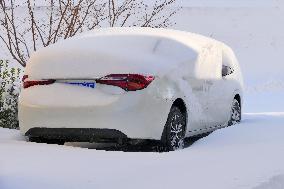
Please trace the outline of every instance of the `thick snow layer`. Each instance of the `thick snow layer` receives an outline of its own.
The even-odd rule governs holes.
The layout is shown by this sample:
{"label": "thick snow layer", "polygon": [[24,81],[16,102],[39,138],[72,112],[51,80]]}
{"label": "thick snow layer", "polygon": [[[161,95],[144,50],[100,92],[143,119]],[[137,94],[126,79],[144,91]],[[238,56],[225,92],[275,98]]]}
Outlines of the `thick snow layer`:
{"label": "thick snow layer", "polygon": [[26,73],[30,78],[37,79],[74,78],[95,78],[104,76],[115,73],[121,74],[136,73],[156,75],[163,75],[176,68],[180,67],[181,64],[193,65],[187,69],[195,73],[194,64],[199,56],[199,52],[204,51],[205,48],[210,48],[215,41],[211,39],[195,34],[171,30],[162,29],[140,28],[108,28],[90,31],[77,37],[66,40],[42,49],[33,54],[27,65]]}
{"label": "thick snow layer", "polygon": [[283,124],[284,120],[283,106],[276,101],[283,96],[283,90],[273,94],[273,98],[267,98],[266,103],[272,105],[267,113],[260,101],[262,94],[252,94],[245,103],[246,112],[259,109],[264,111],[257,113],[245,113],[242,124],[218,130],[206,137],[199,140],[189,147],[183,150],[167,153],[142,152],[138,153],[134,152],[108,151],[89,149],[84,147],[94,148],[92,144],[66,144],[62,146],[26,142],[24,138],[20,136],[19,131],[0,128],[0,189],[7,189],[45,189],[108,188],[181,188],[187,187],[205,189],[209,188],[228,189],[284,189],[284,140],[283,136],[284,130]]}

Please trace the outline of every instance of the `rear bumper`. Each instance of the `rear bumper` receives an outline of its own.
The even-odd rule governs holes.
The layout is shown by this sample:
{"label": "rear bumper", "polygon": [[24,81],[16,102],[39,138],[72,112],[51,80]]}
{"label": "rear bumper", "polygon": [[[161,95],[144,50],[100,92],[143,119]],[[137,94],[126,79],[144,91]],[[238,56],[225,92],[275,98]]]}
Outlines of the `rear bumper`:
{"label": "rear bumper", "polygon": [[32,128],[27,131],[25,135],[29,137],[48,139],[52,139],[51,140],[55,139],[62,140],[66,142],[110,142],[108,141],[115,142],[119,142],[119,141],[128,139],[128,137],[123,133],[117,130],[113,129],[95,129],[89,128],[91,129],[70,128]]}
{"label": "rear bumper", "polygon": [[[80,90],[80,93],[74,93],[70,89],[67,94],[60,85],[49,86],[49,90],[45,90],[43,95],[40,87],[33,87],[23,90],[20,95],[19,102],[19,114],[20,130],[23,135],[31,135],[35,132],[46,131],[45,129],[53,129],[55,131],[49,130],[51,136],[56,131],[62,131],[56,129],[62,129],[68,133],[64,136],[74,135],[73,132],[96,132],[106,128],[109,131],[118,131],[130,139],[149,139],[160,140],[167,118],[171,106],[171,102],[158,97],[146,90],[134,92],[129,92],[117,95],[103,94],[99,90],[85,89]],[[83,104],[78,102],[74,103],[74,99],[83,99],[87,103]],[[116,132],[110,132],[114,139],[117,136]],[[34,128],[41,128],[41,130],[31,130]],[[99,139],[100,135],[92,137]],[[77,86],[67,86],[71,88]],[[39,97],[44,98],[39,100]],[[85,140],[88,140],[88,135]],[[100,129],[98,130],[91,130],[93,129]],[[72,129],[70,130],[64,130],[65,129]]]}

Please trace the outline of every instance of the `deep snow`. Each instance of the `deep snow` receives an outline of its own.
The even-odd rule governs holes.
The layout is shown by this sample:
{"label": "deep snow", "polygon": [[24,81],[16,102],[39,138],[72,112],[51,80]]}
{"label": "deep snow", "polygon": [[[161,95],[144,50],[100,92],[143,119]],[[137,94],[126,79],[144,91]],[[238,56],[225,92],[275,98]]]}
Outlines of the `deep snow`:
{"label": "deep snow", "polygon": [[[0,189],[34,189],[38,188],[45,189],[109,188],[183,188],[188,187],[204,189],[210,188],[227,189],[284,189],[284,140],[283,136],[284,130],[284,113],[282,105],[277,103],[277,99],[283,96],[284,91],[273,92],[273,98],[266,98],[265,102],[270,105],[270,112],[250,113],[245,113],[242,124],[218,130],[204,138],[200,139],[184,150],[166,153],[144,152],[139,153],[116,151],[108,151],[85,148],[86,146],[93,149],[94,145],[78,144],[69,143],[64,146],[41,144],[26,142],[17,130],[11,130],[0,128]],[[261,105],[262,93],[252,93],[247,95],[247,100],[245,106],[245,111],[253,112],[253,110],[265,110],[266,107]]]}

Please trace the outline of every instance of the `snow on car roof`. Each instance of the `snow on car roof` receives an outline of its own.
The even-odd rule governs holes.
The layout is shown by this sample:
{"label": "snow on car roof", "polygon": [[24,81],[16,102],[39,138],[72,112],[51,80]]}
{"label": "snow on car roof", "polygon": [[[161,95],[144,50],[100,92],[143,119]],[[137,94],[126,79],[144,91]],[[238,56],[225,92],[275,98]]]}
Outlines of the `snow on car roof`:
{"label": "snow on car roof", "polygon": [[135,27],[123,27],[121,28],[103,28],[90,31],[57,43],[41,49],[32,55],[26,68],[26,74],[35,78],[92,78],[101,77],[113,73],[131,73],[163,75],[180,66],[185,63],[190,66],[189,70],[193,73],[188,75],[193,75],[196,69],[194,64],[197,60],[201,51],[205,48],[209,48],[216,41],[212,39],[196,34],[186,32],[167,29],[159,29]]}
{"label": "snow on car roof", "polygon": [[197,34],[184,31],[175,30],[171,29],[158,28],[140,27],[113,27],[111,28],[101,28],[89,31],[82,34],[77,37],[82,38],[90,37],[103,36],[122,36],[126,35],[131,36],[131,35],[140,36],[146,36],[157,37],[168,38],[177,41],[186,45],[196,50],[200,49],[201,47],[206,45],[209,43],[213,43],[220,42],[208,37],[207,37]]}

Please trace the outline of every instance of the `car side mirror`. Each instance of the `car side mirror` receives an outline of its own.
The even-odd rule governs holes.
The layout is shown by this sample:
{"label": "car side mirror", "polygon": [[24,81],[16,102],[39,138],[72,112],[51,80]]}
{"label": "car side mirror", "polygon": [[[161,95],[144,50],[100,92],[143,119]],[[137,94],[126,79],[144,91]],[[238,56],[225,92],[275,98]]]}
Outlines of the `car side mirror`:
{"label": "car side mirror", "polygon": [[233,73],[234,71],[234,69],[233,68],[229,66],[224,66],[223,64],[222,69],[222,77],[224,77]]}

